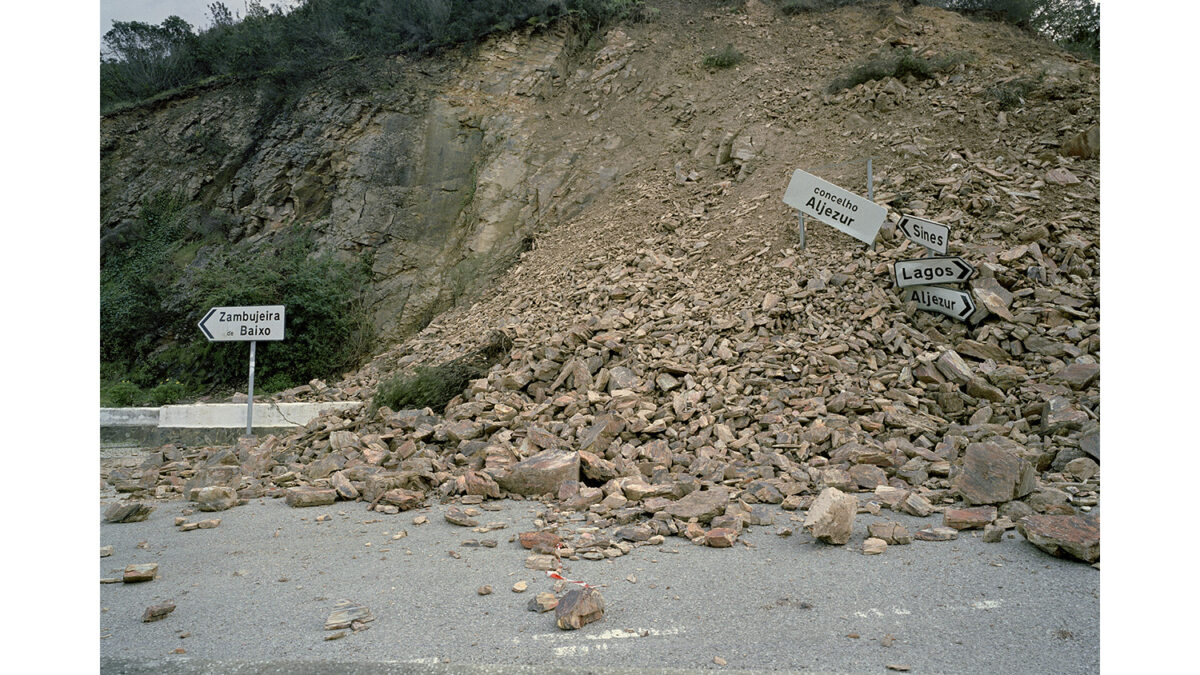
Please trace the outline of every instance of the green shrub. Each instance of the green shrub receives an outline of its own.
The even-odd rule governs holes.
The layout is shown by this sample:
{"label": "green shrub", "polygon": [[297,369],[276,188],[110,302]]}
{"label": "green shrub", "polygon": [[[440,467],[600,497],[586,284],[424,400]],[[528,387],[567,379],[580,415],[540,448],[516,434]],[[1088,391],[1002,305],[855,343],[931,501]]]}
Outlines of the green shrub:
{"label": "green shrub", "polygon": [[1036,90],[1045,76],[1040,74],[1037,78],[1024,77],[989,88],[985,92],[985,97],[998,102],[1000,110],[1010,110],[1024,104],[1032,92]]}
{"label": "green shrub", "polygon": [[106,399],[110,407],[129,407],[142,404],[144,396],[142,390],[135,384],[127,380],[123,380],[108,387],[102,398]]}
{"label": "green shrub", "polygon": [[417,366],[412,375],[400,375],[381,382],[373,402],[375,408],[384,407],[397,410],[429,407],[438,412],[442,411],[449,402],[464,391],[471,380],[484,377],[492,365],[502,360],[512,348],[512,340],[499,331],[494,331],[481,348],[472,353],[436,366]]}
{"label": "green shrub", "polygon": [[146,397],[148,404],[154,406],[171,405],[179,402],[185,397],[186,391],[184,385],[177,380],[171,380],[169,379],[147,392]]}
{"label": "green shrub", "polygon": [[830,10],[853,4],[857,4],[862,2],[862,0],[784,0],[779,7],[781,13],[791,16],[809,12],[824,10]]}
{"label": "green shrub", "polygon": [[743,54],[734,48],[731,44],[727,44],[723,49],[712,52],[706,55],[703,60],[704,67],[718,69],[733,67],[743,60]]}
{"label": "green shrub", "polygon": [[890,77],[899,78],[911,76],[917,79],[932,79],[936,73],[948,71],[970,58],[964,54],[948,54],[930,58],[918,56],[908,47],[875,54],[855,66],[847,76],[835,80],[829,87],[829,93],[835,93],[869,81],[882,80]]}

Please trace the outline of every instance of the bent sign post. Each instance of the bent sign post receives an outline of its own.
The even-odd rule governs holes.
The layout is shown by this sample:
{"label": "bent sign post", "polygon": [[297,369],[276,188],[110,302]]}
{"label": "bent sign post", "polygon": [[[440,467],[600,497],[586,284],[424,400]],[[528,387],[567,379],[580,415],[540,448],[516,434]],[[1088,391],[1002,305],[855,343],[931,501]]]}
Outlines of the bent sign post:
{"label": "bent sign post", "polygon": [[930,257],[908,260],[902,260],[894,262],[894,274],[897,287],[903,288],[934,283],[959,283],[967,281],[974,276],[976,269],[960,257],[953,256],[949,257]]}
{"label": "bent sign post", "polygon": [[259,340],[280,341],[285,339],[285,306],[281,305],[267,306],[229,307],[213,307],[197,325],[210,342],[221,341],[250,341],[248,402],[246,435],[250,436],[252,432],[253,402],[256,342]]}
{"label": "bent sign post", "polygon": [[873,245],[879,230],[886,218],[886,208],[829,182],[801,170],[795,170],[784,196],[783,201],[790,206],[820,221],[869,245]]}

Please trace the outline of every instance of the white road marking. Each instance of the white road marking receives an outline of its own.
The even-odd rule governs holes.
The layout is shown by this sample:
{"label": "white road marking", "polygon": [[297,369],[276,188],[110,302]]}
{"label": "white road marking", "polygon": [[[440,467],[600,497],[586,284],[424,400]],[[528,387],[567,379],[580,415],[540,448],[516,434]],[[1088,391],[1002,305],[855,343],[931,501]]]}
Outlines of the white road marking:
{"label": "white road marking", "polygon": [[1003,600],[988,600],[986,601],[981,601],[972,603],[972,608],[979,610],[993,609],[998,608],[1003,604]]}

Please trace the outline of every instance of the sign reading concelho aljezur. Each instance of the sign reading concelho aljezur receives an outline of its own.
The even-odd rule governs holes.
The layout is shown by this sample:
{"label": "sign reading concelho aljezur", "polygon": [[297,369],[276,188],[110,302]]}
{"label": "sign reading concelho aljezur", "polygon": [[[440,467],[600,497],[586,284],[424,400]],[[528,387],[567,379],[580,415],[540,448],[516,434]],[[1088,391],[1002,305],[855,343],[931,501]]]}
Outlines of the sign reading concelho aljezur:
{"label": "sign reading concelho aljezur", "polygon": [[267,306],[221,307],[213,307],[198,324],[208,341],[276,341],[285,339],[285,305]]}
{"label": "sign reading concelho aljezur", "polygon": [[916,303],[918,308],[939,313],[966,322],[975,312],[977,308],[969,292],[934,286],[919,285],[906,288],[903,296],[906,301],[912,301]]}
{"label": "sign reading concelho aljezur", "polygon": [[784,196],[783,201],[790,206],[855,238],[868,244],[873,244],[880,228],[886,218],[887,208],[801,170],[795,170]]}

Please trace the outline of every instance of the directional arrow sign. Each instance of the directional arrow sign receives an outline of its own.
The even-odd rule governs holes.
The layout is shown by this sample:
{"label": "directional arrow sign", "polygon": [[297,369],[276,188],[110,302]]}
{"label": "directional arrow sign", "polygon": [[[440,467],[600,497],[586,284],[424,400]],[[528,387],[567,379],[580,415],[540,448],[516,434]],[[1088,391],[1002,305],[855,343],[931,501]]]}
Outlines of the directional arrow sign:
{"label": "directional arrow sign", "polygon": [[795,170],[783,199],[786,204],[859,240],[869,244],[873,243],[880,228],[886,217],[886,208],[801,170]]}
{"label": "directional arrow sign", "polygon": [[213,307],[198,324],[208,341],[274,341],[283,340],[285,336],[285,306]]}
{"label": "directional arrow sign", "polygon": [[940,313],[965,322],[976,312],[976,305],[969,292],[934,286],[914,286],[907,289],[904,294],[904,300],[909,301],[915,301],[920,309]]}
{"label": "directional arrow sign", "polygon": [[956,283],[965,282],[975,274],[975,268],[961,258],[955,257],[931,257],[909,260],[896,261],[894,265],[894,273],[897,286],[902,288],[933,283]]}
{"label": "directional arrow sign", "polygon": [[938,223],[911,216],[904,215],[897,227],[906,237],[932,251],[944,255],[948,252],[949,227]]}

